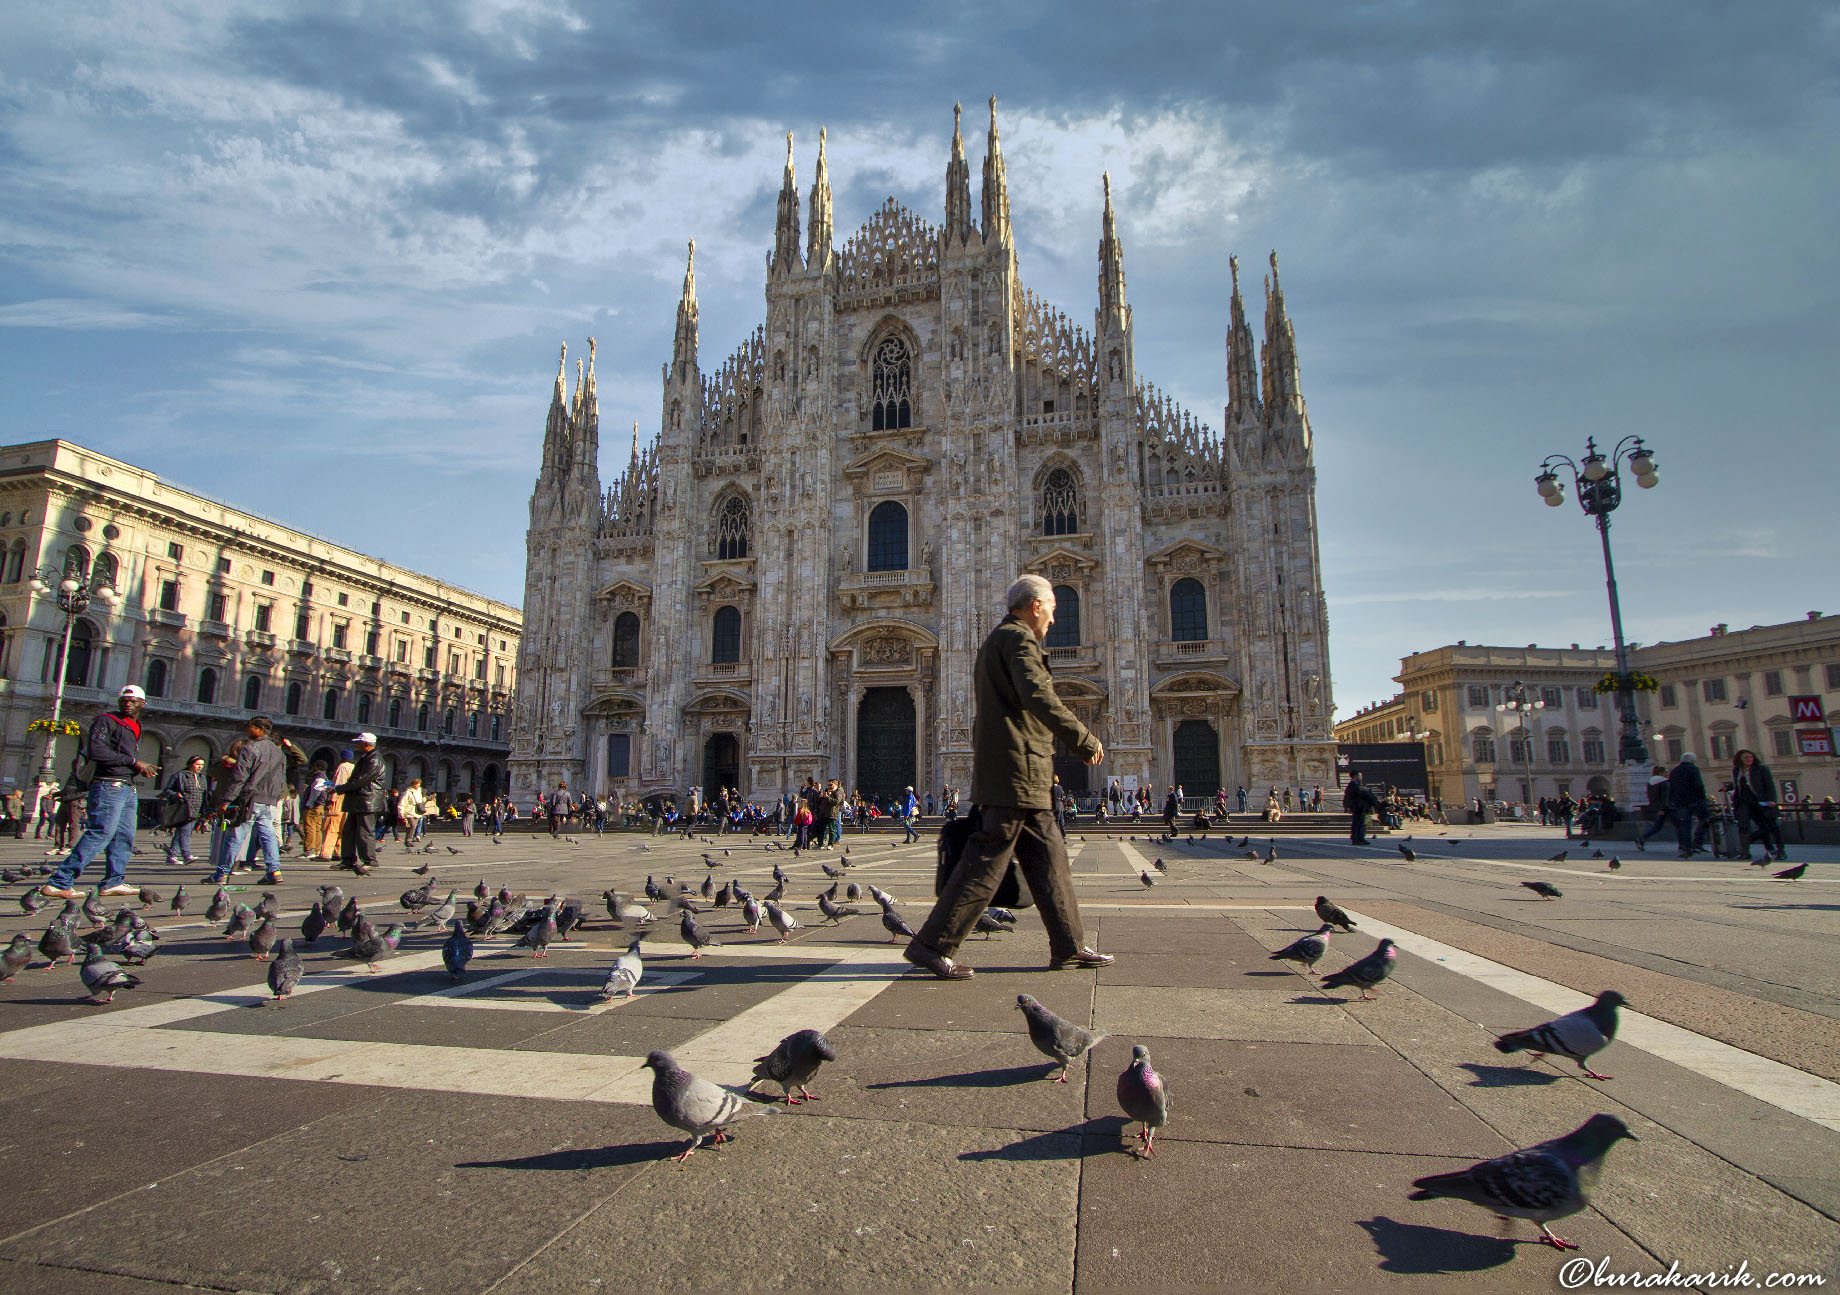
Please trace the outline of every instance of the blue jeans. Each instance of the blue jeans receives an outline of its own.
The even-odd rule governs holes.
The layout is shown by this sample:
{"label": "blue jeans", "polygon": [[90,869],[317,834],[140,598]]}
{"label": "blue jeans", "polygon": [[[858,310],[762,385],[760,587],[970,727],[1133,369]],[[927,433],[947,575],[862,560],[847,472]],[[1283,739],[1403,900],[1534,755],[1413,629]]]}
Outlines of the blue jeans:
{"label": "blue jeans", "polygon": [[52,875],[48,883],[53,889],[68,890],[87,865],[106,852],[105,888],[124,883],[127,865],[133,851],[139,795],[130,782],[98,782],[91,785],[86,797],[85,829],[71,853]]}
{"label": "blue jeans", "polygon": [[252,805],[249,819],[236,827],[229,834],[228,847],[222,858],[215,860],[217,881],[228,879],[233,861],[242,859],[251,842],[251,834],[261,852],[267,875],[273,875],[279,867],[278,805],[260,803]]}
{"label": "blue jeans", "polygon": [[174,829],[166,858],[168,863],[176,863],[182,860],[188,864],[193,862],[191,851],[191,836],[197,820],[189,819]]}
{"label": "blue jeans", "polygon": [[916,819],[910,816],[903,819],[903,825],[906,836],[903,844],[914,842],[920,838],[915,826]]}

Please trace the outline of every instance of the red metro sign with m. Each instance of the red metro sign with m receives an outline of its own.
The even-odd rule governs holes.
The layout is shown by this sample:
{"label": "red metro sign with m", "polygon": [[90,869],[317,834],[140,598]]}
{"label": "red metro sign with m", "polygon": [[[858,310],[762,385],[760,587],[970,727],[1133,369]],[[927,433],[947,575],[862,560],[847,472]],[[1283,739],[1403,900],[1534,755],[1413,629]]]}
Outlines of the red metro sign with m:
{"label": "red metro sign with m", "polygon": [[1816,696],[1792,696],[1787,699],[1789,707],[1791,721],[1795,723],[1824,723],[1825,719],[1821,697]]}

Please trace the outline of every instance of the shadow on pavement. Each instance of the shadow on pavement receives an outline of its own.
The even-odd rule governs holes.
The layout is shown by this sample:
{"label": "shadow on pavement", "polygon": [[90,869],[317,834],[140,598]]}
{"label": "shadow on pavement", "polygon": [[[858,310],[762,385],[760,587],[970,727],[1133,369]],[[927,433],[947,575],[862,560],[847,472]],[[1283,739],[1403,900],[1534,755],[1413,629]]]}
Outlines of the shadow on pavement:
{"label": "shadow on pavement", "polygon": [[1011,1162],[1032,1162],[1078,1160],[1086,1154],[1086,1135],[1112,1138],[1122,1144],[1120,1133],[1125,1123],[1122,1116],[1110,1116],[1083,1122],[1061,1130],[1035,1134],[1002,1147],[962,1153],[957,1159],[967,1162],[1002,1161]]}
{"label": "shadow on pavement", "polygon": [[557,1171],[572,1171],[627,1166],[661,1160],[682,1151],[686,1141],[681,1140],[562,1150],[513,1159],[481,1162],[458,1162],[453,1166],[457,1169],[503,1169]]}
{"label": "shadow on pavement", "polygon": [[1472,1062],[1460,1063],[1460,1068],[1471,1071],[1476,1077],[1472,1086],[1491,1088],[1527,1086],[1542,1086],[1560,1082],[1562,1078],[1559,1074],[1532,1066],[1521,1067],[1492,1065]]}
{"label": "shadow on pavement", "polygon": [[1761,911],[1840,911],[1840,905],[1834,904],[1739,904],[1732,907],[1749,910]]}
{"label": "shadow on pavement", "polygon": [[1422,1275],[1478,1271],[1501,1266],[1514,1256],[1515,1244],[1505,1239],[1481,1236],[1442,1228],[1400,1223],[1385,1217],[1376,1217],[1359,1224],[1370,1236],[1382,1260],[1379,1267],[1386,1272]]}
{"label": "shadow on pavement", "polygon": [[901,1081],[866,1084],[863,1088],[871,1090],[924,1087],[970,1088],[991,1088],[1012,1086],[1039,1081],[1052,1074],[1057,1067],[1052,1063],[1044,1063],[1001,1069],[993,1069]]}

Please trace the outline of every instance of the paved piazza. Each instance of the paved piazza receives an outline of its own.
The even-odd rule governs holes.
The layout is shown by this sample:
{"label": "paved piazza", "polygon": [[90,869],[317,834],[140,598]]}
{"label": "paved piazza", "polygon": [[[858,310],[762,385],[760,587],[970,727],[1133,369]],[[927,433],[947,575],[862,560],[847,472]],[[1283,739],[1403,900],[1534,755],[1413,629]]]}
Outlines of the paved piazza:
{"label": "paved piazza", "polygon": [[[1105,972],[1048,972],[1040,923],[965,948],[975,981],[946,985],[908,972],[865,898],[865,915],[825,927],[814,903],[833,853],[795,860],[749,839],[438,837],[433,855],[394,853],[357,891],[380,928],[424,861],[446,886],[579,895],[596,921],[542,963],[506,938],[482,943],[466,983],[450,984],[430,930],[410,935],[379,975],[329,956],[344,940],[322,937],[293,1000],[269,1004],[262,965],[208,926],[154,910],[164,940],[139,989],[91,1006],[73,968],[35,962],[0,993],[0,1294],[169,1290],[519,1292],[679,1289],[889,1289],[1555,1290],[1568,1259],[1472,1205],[1408,1202],[1411,1180],[1569,1131],[1597,1111],[1620,1115],[1641,1140],[1612,1150],[1591,1210],[1554,1226],[1606,1273],[1809,1273],[1840,1281],[1840,848],[1791,848],[1814,865],[1801,883],[1614,843],[1621,872],[1548,830],[1462,827],[1417,834],[1410,864],[1390,836],[1363,850],[1328,835],[1284,834],[1269,865],[1228,844],[1076,830],[1070,845],[1090,936],[1119,963]],[[721,910],[704,915],[722,945],[693,961],[670,920],[659,923],[636,998],[603,1004],[596,991],[623,933],[613,930],[597,895],[669,876],[701,884],[704,851],[759,896],[784,865],[802,929],[783,947]],[[785,1033],[822,1028],[840,1053],[810,1085],[820,1101],[739,1123],[734,1143],[668,1164],[684,1141],[652,1114],[643,1056],[660,1047],[706,1078],[737,1084]],[[1619,1040],[1593,1062],[1611,1081],[1491,1048],[1493,1034],[1550,1019],[1609,987],[1628,996]],[[1361,933],[1335,937],[1322,969],[1337,969],[1390,935],[1403,952],[1374,1003],[1331,992],[1265,955],[1317,926],[1309,905],[1322,892],[1343,904]],[[932,846],[900,846],[898,835],[850,836],[850,879],[891,890],[916,925],[931,902]],[[1170,1086],[1172,1114],[1151,1161],[1130,1154],[1113,1088],[1134,1043],[1144,1043]],[[1059,1086],[1023,1031],[1017,992],[1112,1035]],[[184,880],[196,914],[211,895],[200,870],[167,870],[149,848],[129,875],[168,896]],[[326,870],[293,865],[278,892],[292,928]],[[0,935],[44,929],[21,915],[10,885]],[[11,868],[42,856],[9,839],[0,857]],[[1149,891],[1137,877],[1158,856],[1170,871]],[[1557,884],[1564,898],[1542,901],[1519,882]]]}

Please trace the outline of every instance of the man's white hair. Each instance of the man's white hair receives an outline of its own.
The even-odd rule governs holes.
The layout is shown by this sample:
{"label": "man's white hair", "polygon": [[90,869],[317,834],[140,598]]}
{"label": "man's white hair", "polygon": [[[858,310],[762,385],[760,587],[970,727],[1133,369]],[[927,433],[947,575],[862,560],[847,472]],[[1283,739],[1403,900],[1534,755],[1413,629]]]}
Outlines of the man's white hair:
{"label": "man's white hair", "polygon": [[1006,606],[1009,611],[1017,611],[1023,609],[1031,602],[1038,599],[1047,602],[1054,601],[1053,588],[1044,577],[1034,574],[1021,575],[1009,588],[1006,597]]}

